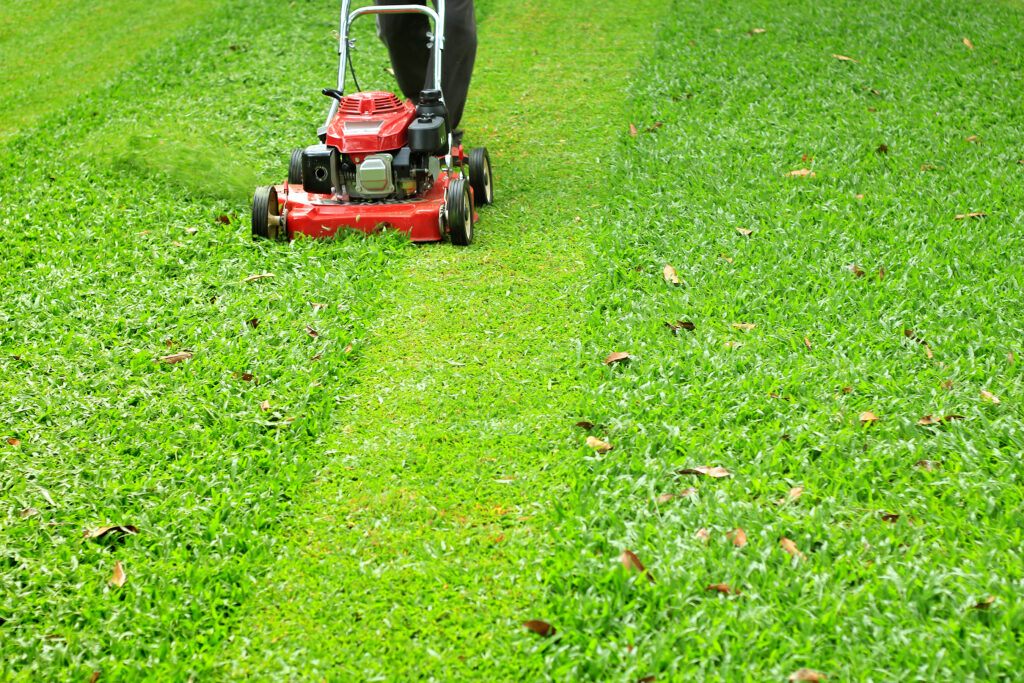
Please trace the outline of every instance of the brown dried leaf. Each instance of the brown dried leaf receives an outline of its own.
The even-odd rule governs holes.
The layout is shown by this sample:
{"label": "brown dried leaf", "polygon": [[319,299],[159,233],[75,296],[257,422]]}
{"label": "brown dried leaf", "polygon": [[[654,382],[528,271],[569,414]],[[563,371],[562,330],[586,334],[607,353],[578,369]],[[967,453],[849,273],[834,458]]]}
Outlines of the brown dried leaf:
{"label": "brown dried leaf", "polygon": [[608,355],[603,361],[605,365],[610,365],[623,362],[629,360],[631,357],[628,352],[613,352]]}
{"label": "brown dried leaf", "polygon": [[748,35],[760,35],[765,33],[767,29],[761,28],[753,28],[748,31]]}
{"label": "brown dried leaf", "polygon": [[927,471],[933,471],[938,469],[941,465],[941,461],[936,461],[926,460],[922,459],[917,461],[914,466],[919,469]]}
{"label": "brown dried leaf", "polygon": [[990,402],[994,404],[998,404],[1002,401],[995,395],[989,391],[983,389],[980,393],[983,400]]}
{"label": "brown dried leaf", "polygon": [[706,588],[707,591],[712,591],[728,595],[740,595],[741,593],[739,590],[731,588],[728,584],[722,583],[715,584],[709,584]]}
{"label": "brown dried leaf", "polygon": [[753,230],[742,227],[737,227],[736,230],[740,235],[748,237],[753,234]]}
{"label": "brown dried leaf", "polygon": [[271,410],[271,405],[269,400],[265,400],[260,403],[259,407],[263,412],[267,412]]}
{"label": "brown dried leaf", "polygon": [[127,576],[120,561],[116,561],[114,567],[113,573],[109,583],[117,587],[121,587],[127,582]]}
{"label": "brown dried leaf", "polygon": [[312,307],[314,311],[316,311],[328,308],[328,303],[312,302],[313,301],[307,303]]}
{"label": "brown dried leaf", "polygon": [[952,421],[956,421],[965,419],[965,416],[957,414],[950,414],[943,417],[943,420],[948,422]]}
{"label": "brown dried leaf", "polygon": [[666,264],[663,268],[663,276],[666,282],[673,285],[680,285],[680,280],[676,270],[671,264]]}
{"label": "brown dried leaf", "polygon": [[315,338],[319,336],[319,332],[313,328],[309,325],[306,325],[305,327],[307,334],[311,337]]}
{"label": "brown dried leaf", "polygon": [[259,319],[254,317],[246,321],[247,324],[254,329],[258,327],[260,323]]}
{"label": "brown dried leaf", "polygon": [[894,513],[882,513],[881,516],[881,520],[885,522],[891,523],[895,523],[900,519],[900,514]]}
{"label": "brown dried leaf", "polygon": [[589,431],[595,427],[594,423],[585,420],[583,421],[579,421],[575,423],[575,427],[576,426]]}
{"label": "brown dried leaf", "polygon": [[253,381],[256,377],[251,373],[246,372],[242,373],[234,373],[234,375],[237,379],[241,379],[242,381],[249,382]]}
{"label": "brown dried leaf", "polygon": [[732,328],[745,331],[750,331],[756,328],[756,324],[752,323],[733,323]]}
{"label": "brown dried leaf", "polygon": [[801,560],[805,560],[806,556],[797,547],[794,541],[785,537],[781,537],[779,543],[783,550],[793,557],[795,557]]}
{"label": "brown dried leaf", "polygon": [[852,386],[845,386],[841,388],[841,390],[843,394],[850,394],[854,391]]}
{"label": "brown dried leaf", "polygon": [[[353,350],[353,344],[349,343],[343,349],[343,353],[346,355],[350,354]],[[318,360],[320,356],[319,354],[312,359],[314,360]]]}
{"label": "brown dried leaf", "polygon": [[636,138],[638,134],[638,130],[636,126],[632,123],[630,123],[629,126],[629,133],[632,137]]}
{"label": "brown dried leaf", "polygon": [[706,528],[701,528],[695,533],[695,537],[700,540],[704,542],[708,541],[710,537],[710,531]]}
{"label": "brown dried leaf", "polygon": [[588,436],[586,439],[586,445],[597,452],[602,454],[612,450],[613,446],[609,443],[593,436]]}
{"label": "brown dried leaf", "polygon": [[84,538],[88,539],[99,540],[111,535],[116,538],[128,535],[134,535],[139,533],[139,529],[133,525],[113,525],[87,530],[83,534]]}
{"label": "brown dried leaf", "polygon": [[21,441],[14,437],[6,437],[6,443],[11,446],[16,447],[21,446]]}
{"label": "brown dried leaf", "polygon": [[726,468],[719,466],[715,466],[711,467],[707,466],[699,466],[692,468],[685,468],[677,471],[678,474],[691,475],[702,475],[714,478],[722,478],[731,476],[731,474]]}
{"label": "brown dried leaf", "polygon": [[809,682],[816,683],[824,680],[828,678],[828,675],[806,668],[801,668],[789,676],[788,680],[792,683],[803,682]]}
{"label": "brown dried leaf", "polygon": [[810,169],[804,168],[789,171],[784,175],[787,177],[816,177],[816,173]]}
{"label": "brown dried leaf", "polygon": [[634,571],[646,575],[649,581],[653,583],[655,581],[653,576],[644,566],[637,556],[627,549],[622,552],[619,559],[626,571]]}
{"label": "brown dried leaf", "polygon": [[647,132],[653,132],[663,127],[665,123],[658,121],[644,129]]}
{"label": "brown dried leaf", "polygon": [[865,195],[861,193],[859,193],[855,195],[855,199],[859,200],[863,200],[865,199]]}
{"label": "brown dried leaf", "polygon": [[987,216],[987,213],[983,212],[970,212],[972,213],[958,214],[955,217],[956,220],[960,220],[978,218],[983,218]]}
{"label": "brown dried leaf", "polygon": [[230,224],[230,220],[229,216],[222,214],[220,215],[219,215],[217,219],[220,223],[225,225]]}
{"label": "brown dried leaf", "polygon": [[193,354],[188,351],[184,351],[164,356],[159,358],[159,362],[166,364],[175,364],[192,358]]}
{"label": "brown dried leaf", "polygon": [[885,278],[886,274],[885,268],[884,267],[880,267],[878,271],[878,280],[881,281]]}
{"label": "brown dried leaf", "polygon": [[670,328],[673,334],[677,334],[680,329],[692,331],[696,328],[693,322],[681,320],[677,320],[675,323],[665,322],[665,326]]}
{"label": "brown dried leaf", "polygon": [[889,150],[887,144],[883,143],[878,146],[876,150],[877,154],[883,155],[888,154]]}
{"label": "brown dried leaf", "polygon": [[274,278],[276,276],[271,273],[263,273],[261,274],[254,274],[244,278],[243,282],[252,282],[264,279]]}
{"label": "brown dried leaf", "polygon": [[937,418],[930,414],[924,416],[918,420],[917,424],[921,426],[929,426],[941,423],[941,419]]}
{"label": "brown dried leaf", "polygon": [[995,596],[989,595],[971,607],[972,609],[981,610],[988,610],[994,603],[996,599]]}
{"label": "brown dried leaf", "polygon": [[36,508],[28,507],[20,510],[19,515],[23,519],[35,516],[39,514],[39,512]]}
{"label": "brown dried leaf", "polygon": [[864,277],[865,271],[860,268],[855,262],[850,264],[845,267],[857,277]]}
{"label": "brown dried leaf", "polygon": [[730,264],[734,263],[734,259],[723,254],[718,255],[728,263]]}
{"label": "brown dried leaf", "polygon": [[805,336],[803,341],[805,346],[808,350],[812,350],[812,344],[808,337]]}
{"label": "brown dried leaf", "polygon": [[97,670],[94,670],[91,675],[89,679],[89,683],[97,683],[101,675],[101,672]]}
{"label": "brown dried leaf", "polygon": [[975,135],[971,135],[967,137],[966,136],[965,140],[970,143],[975,144],[979,144],[981,140],[980,140],[979,136]]}
{"label": "brown dried leaf", "polygon": [[924,343],[925,353],[925,354],[928,359],[932,359],[934,358],[934,354],[930,346],[926,343]]}
{"label": "brown dried leaf", "polygon": [[658,496],[657,501],[659,503],[666,503],[676,498],[688,497],[698,491],[694,488],[687,488],[677,493],[665,493]]}
{"label": "brown dried leaf", "polygon": [[974,44],[969,38],[965,37],[962,40],[962,42],[967,49],[972,50],[975,48]]}
{"label": "brown dried leaf", "polygon": [[804,490],[802,486],[792,487],[788,492],[786,496],[776,501],[778,505],[782,505],[799,500]]}
{"label": "brown dried leaf", "polygon": [[840,61],[859,63],[858,60],[852,58],[844,55],[838,54],[833,53],[831,56],[836,59]]}
{"label": "brown dried leaf", "polygon": [[741,548],[747,545],[747,537],[744,530],[738,527],[732,531],[727,533],[727,537],[731,540],[734,546]]}
{"label": "brown dried leaf", "polygon": [[550,637],[556,634],[557,630],[550,624],[544,621],[538,620],[531,620],[523,622],[523,626],[530,631],[543,637]]}
{"label": "brown dried leaf", "polygon": [[859,419],[861,423],[867,424],[871,424],[877,421],[879,417],[870,411],[865,411],[859,414]]}
{"label": "brown dried leaf", "polygon": [[950,391],[953,389],[954,383],[952,380],[946,380],[941,383],[942,388],[948,391]]}

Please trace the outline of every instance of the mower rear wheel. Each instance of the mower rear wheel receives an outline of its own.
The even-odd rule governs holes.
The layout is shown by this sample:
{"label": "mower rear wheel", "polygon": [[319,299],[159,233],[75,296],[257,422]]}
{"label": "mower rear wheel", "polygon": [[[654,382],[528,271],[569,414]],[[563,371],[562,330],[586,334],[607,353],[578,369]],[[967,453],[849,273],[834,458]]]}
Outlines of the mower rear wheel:
{"label": "mower rear wheel", "polygon": [[280,214],[280,208],[276,189],[272,186],[261,186],[256,189],[253,201],[251,226],[253,238],[260,238],[274,240],[283,240],[287,238],[287,233]]}
{"label": "mower rear wheel", "polygon": [[469,185],[464,178],[455,178],[448,186],[445,197],[445,207],[449,236],[452,243],[459,246],[468,246],[473,240],[473,209]]}
{"label": "mower rear wheel", "polygon": [[303,148],[295,148],[291,154],[288,171],[288,185],[303,186],[302,160],[304,150]]}
{"label": "mower rear wheel", "polygon": [[475,202],[479,206],[492,204],[494,200],[493,187],[493,178],[489,156],[485,146],[471,149],[469,157],[469,175],[473,190]]}

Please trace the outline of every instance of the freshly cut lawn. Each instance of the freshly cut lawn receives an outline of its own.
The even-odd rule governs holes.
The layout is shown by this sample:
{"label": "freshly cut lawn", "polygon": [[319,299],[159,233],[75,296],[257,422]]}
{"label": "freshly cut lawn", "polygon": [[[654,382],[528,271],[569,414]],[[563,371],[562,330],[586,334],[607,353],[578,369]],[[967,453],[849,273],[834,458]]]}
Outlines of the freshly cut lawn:
{"label": "freshly cut lawn", "polygon": [[[782,680],[804,666],[828,674],[830,680],[1016,680],[1024,641],[1024,433],[1022,415],[1024,240],[1024,9],[1018,4],[936,2],[675,3],[661,34],[657,55],[639,75],[631,93],[636,137],[624,135],[610,183],[618,192],[592,246],[593,276],[580,285],[592,307],[582,352],[586,367],[580,413],[614,449],[602,455],[581,447],[579,472],[550,518],[559,541],[546,565],[549,600],[528,613],[559,628],[557,638],[539,641],[553,678],[563,680]],[[623,569],[619,556],[628,548],[656,580]],[[724,466],[728,478],[679,473],[700,466]],[[613,351],[629,352],[633,359],[607,368],[601,361]],[[662,277],[665,264],[673,265],[682,283],[674,287]],[[779,543],[785,537],[802,553],[794,558]],[[707,590],[724,582],[739,595]],[[674,334],[665,323],[692,322]],[[743,529],[747,544],[738,548],[735,529]]]}

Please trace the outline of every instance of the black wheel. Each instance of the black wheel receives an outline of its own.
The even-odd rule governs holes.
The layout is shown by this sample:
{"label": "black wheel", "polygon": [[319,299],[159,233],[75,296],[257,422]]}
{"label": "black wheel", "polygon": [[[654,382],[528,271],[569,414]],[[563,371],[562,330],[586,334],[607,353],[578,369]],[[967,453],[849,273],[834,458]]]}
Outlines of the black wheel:
{"label": "black wheel", "polygon": [[469,185],[464,178],[455,178],[449,185],[446,191],[445,204],[448,231],[452,243],[461,246],[468,246],[473,240],[473,209],[470,192]]}
{"label": "black wheel", "polygon": [[303,182],[302,164],[303,148],[297,148],[292,151],[289,164],[288,173],[288,184],[293,185],[302,186]]}
{"label": "black wheel", "polygon": [[469,175],[474,195],[475,202],[479,206],[492,204],[494,200],[493,177],[489,156],[486,148],[479,147],[471,149],[469,157]]}
{"label": "black wheel", "polygon": [[251,226],[253,237],[274,240],[283,240],[287,238],[287,233],[282,221],[277,194],[274,186],[261,186],[256,189],[253,201]]}

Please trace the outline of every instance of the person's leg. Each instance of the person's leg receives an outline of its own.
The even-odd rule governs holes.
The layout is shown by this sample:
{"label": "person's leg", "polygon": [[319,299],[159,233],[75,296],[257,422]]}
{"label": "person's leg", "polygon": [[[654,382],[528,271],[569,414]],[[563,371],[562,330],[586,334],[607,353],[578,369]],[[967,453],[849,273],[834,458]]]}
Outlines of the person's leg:
{"label": "person's leg", "polygon": [[467,98],[474,64],[477,45],[476,27],[473,0],[445,0],[445,37],[442,74],[442,87],[453,130],[459,126]]}
{"label": "person's leg", "polygon": [[[393,15],[377,15],[378,34],[388,49],[395,76],[399,86],[405,96],[416,102],[427,78],[430,53],[427,47],[427,34],[430,29],[430,23],[426,16],[419,14],[397,14]],[[377,5],[424,4],[415,0],[375,0]]]}

